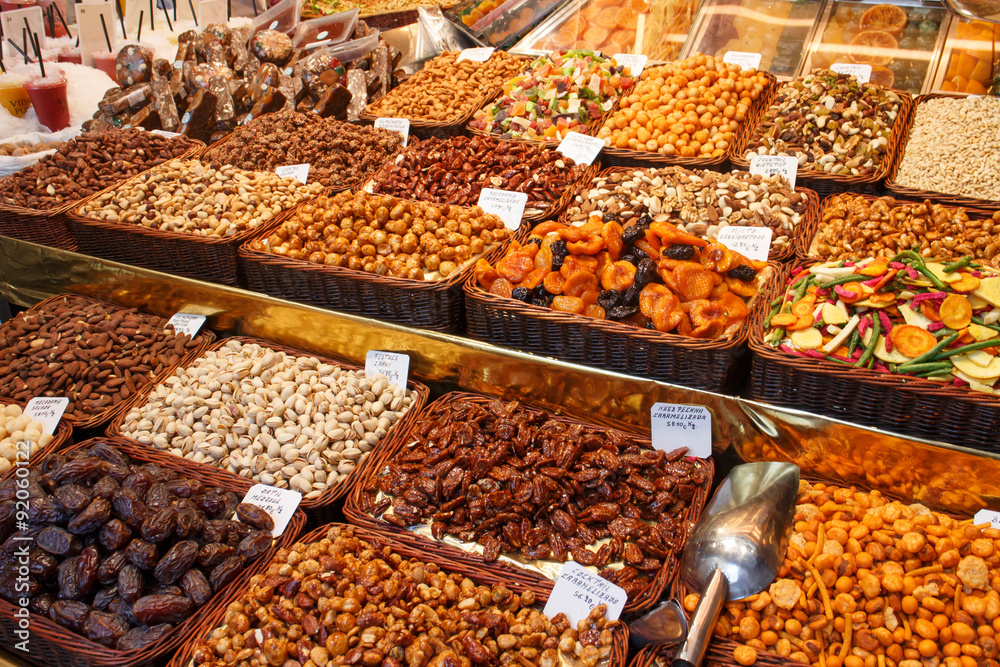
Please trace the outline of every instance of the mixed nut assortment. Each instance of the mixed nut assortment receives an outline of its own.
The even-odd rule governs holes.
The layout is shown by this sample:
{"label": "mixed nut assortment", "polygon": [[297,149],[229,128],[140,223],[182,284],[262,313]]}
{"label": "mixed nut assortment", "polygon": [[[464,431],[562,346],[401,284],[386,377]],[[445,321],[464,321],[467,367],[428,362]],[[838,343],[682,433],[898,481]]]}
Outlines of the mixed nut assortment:
{"label": "mixed nut assortment", "polygon": [[544,209],[554,204],[575,181],[582,177],[587,168],[551,148],[529,143],[503,141],[490,137],[477,136],[469,137],[459,136],[446,139],[431,138],[406,149],[400,159],[386,164],[373,178],[372,191],[376,193],[453,205],[476,206],[483,187],[527,193],[526,211]]}
{"label": "mixed nut assortment", "polygon": [[808,202],[805,196],[789,187],[787,179],[780,175],[762,176],[739,171],[724,173],[672,166],[663,168],[623,169],[595,176],[588,188],[583,188],[568,207],[566,220],[575,226],[610,214],[626,221],[648,214],[656,222],[672,222],[687,233],[708,240],[716,240],[720,230],[728,226],[769,227],[772,231],[772,248],[784,248],[791,244],[794,231],[804,217]]}
{"label": "mixed nut assortment", "polygon": [[65,414],[79,420],[91,418],[125,401],[161,373],[177,364],[206,340],[203,334],[193,338],[185,334],[177,334],[165,319],[130,309],[114,307],[80,296],[64,296],[18,314],[0,326],[0,397],[24,403],[36,396],[69,397]]}
{"label": "mixed nut assortment", "polygon": [[79,214],[89,218],[165,231],[212,237],[228,237],[256,228],[322,191],[324,187],[318,183],[303,184],[294,178],[282,177],[270,172],[250,171],[192,159],[167,161],[133,180],[86,202],[79,210]]}
{"label": "mixed nut assortment", "polygon": [[[238,577],[244,568],[271,549],[273,519],[259,507],[242,505],[237,495],[229,491],[206,487],[200,482],[154,464],[138,464],[106,442],[97,442],[86,447],[55,454],[40,468],[30,469],[25,483],[13,478],[0,483],[3,519],[0,529],[6,541],[0,553],[0,595],[11,601],[29,597],[28,608],[95,642],[122,651],[136,651],[161,641],[175,626],[189,618]],[[23,489],[28,495],[28,526],[15,530],[14,506]],[[28,575],[25,581],[18,578],[21,544],[28,544]]]}
{"label": "mixed nut assortment", "polygon": [[[932,664],[959,667],[993,663],[999,651],[995,635],[1000,602],[994,583],[1000,575],[997,565],[1000,531],[947,516],[917,504],[908,505],[873,492],[801,481],[791,541],[776,581],[762,593],[726,605],[716,627],[716,635],[738,643],[732,654],[738,665],[754,665],[761,651],[815,667],[867,667],[874,665],[909,667]],[[699,596],[690,593],[683,602],[692,611]]]}
{"label": "mixed nut assortment", "polygon": [[7,472],[19,461],[25,464],[43,448],[53,441],[53,436],[44,432],[45,428],[43,424],[27,415],[20,405],[14,404],[4,405],[0,403],[0,474]]}
{"label": "mixed nut assortment", "polygon": [[301,206],[289,220],[283,223],[269,236],[256,238],[249,243],[251,249],[327,265],[415,280],[444,280],[512,235],[497,216],[484,213],[478,206],[466,207],[409,201],[390,196],[374,195],[363,192],[343,192],[329,197],[320,197]]}
{"label": "mixed nut assortment", "polygon": [[971,255],[995,268],[1000,268],[1000,213],[987,218],[982,212],[970,218],[965,209],[948,207],[930,202],[916,203],[898,202],[889,196],[876,199],[842,193],[827,201],[822,213],[818,231],[808,250],[808,255],[824,259],[857,259],[879,256],[891,256],[904,250],[915,249],[924,257],[936,257],[949,260]]}
{"label": "mixed nut assortment", "polygon": [[854,77],[825,70],[817,70],[812,73],[782,84],[778,87],[775,99],[751,137],[742,157],[748,161],[758,155],[793,155],[798,158],[800,168],[847,176],[869,176],[886,165],[892,130],[904,107],[902,99],[897,92],[872,84],[860,84]]}
{"label": "mixed nut assortment", "polygon": [[444,571],[436,564],[403,557],[377,539],[363,538],[350,526],[334,525],[317,541],[279,550],[265,574],[252,576],[248,592],[227,607],[222,625],[194,646],[193,664],[207,667],[351,664],[423,667],[471,665],[538,665],[552,667],[565,661],[593,667],[610,655],[616,621],[607,621],[605,605],[599,605],[574,628],[563,613],[550,618],[533,607],[536,598],[532,592],[515,593],[502,584],[479,585],[471,579]]}
{"label": "mixed nut assortment", "polygon": [[388,382],[382,375],[368,379],[362,371],[346,370],[313,357],[292,355],[255,344],[231,340],[174,373],[155,387],[146,401],[128,412],[120,429],[125,436],[146,445],[268,485],[295,490],[310,500],[343,482],[414,404],[415,394]]}
{"label": "mixed nut assortment", "polygon": [[56,152],[43,158],[38,162],[0,181],[0,203],[39,210],[49,210],[80,200],[161,163],[177,157],[195,148],[198,144],[184,137],[169,138],[139,130],[116,130],[104,133],[86,132],[62,145]]}
{"label": "mixed nut assortment", "polygon": [[686,448],[668,453],[640,445],[636,439],[619,432],[554,419],[545,412],[498,400],[457,398],[442,401],[422,416],[410,432],[413,438],[381,468],[366,489],[363,504],[370,513],[399,528],[428,522],[435,540],[449,536],[481,545],[486,562],[507,553],[535,560],[572,561],[601,569],[601,575],[634,595],[650,584],[666,561],[679,553],[687,537],[687,520],[699,490],[711,483],[709,469],[686,456]]}
{"label": "mixed nut assortment", "polygon": [[398,132],[321,118],[310,114],[283,111],[257,119],[237,129],[221,144],[205,152],[204,159],[255,171],[270,171],[281,165],[310,164],[308,179],[326,186],[344,186],[355,183],[371,175],[402,148],[402,139]]}

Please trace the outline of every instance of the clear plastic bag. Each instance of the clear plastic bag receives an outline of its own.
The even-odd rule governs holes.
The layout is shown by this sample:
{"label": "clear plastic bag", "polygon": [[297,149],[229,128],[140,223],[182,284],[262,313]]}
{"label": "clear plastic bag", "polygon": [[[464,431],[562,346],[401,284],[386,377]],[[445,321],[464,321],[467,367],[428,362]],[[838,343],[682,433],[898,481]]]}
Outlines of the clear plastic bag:
{"label": "clear plastic bag", "polygon": [[354,9],[349,11],[299,22],[292,39],[293,45],[297,48],[314,48],[320,46],[339,44],[349,38],[354,30],[360,9]]}
{"label": "clear plastic bag", "polygon": [[302,0],[283,0],[256,17],[251,25],[251,36],[262,30],[276,30],[291,35],[299,25],[302,6]]}

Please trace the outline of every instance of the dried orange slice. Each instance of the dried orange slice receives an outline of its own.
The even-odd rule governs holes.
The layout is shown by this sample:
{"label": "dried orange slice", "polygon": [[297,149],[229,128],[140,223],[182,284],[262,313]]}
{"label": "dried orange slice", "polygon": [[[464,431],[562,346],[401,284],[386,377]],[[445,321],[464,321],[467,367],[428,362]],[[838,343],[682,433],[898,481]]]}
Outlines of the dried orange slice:
{"label": "dried orange slice", "polygon": [[614,30],[617,26],[617,20],[616,18],[619,10],[614,7],[606,7],[600,11],[594,22],[600,26],[609,30]]}
{"label": "dried orange slice", "polygon": [[[895,54],[884,53],[885,50],[893,50],[898,48],[898,41],[891,33],[880,30],[865,30],[857,34],[851,41],[852,46],[858,47],[858,51],[851,54],[851,58],[854,62],[874,65],[886,65],[892,61]],[[866,49],[876,49],[883,52],[871,52]]]}
{"label": "dried orange slice", "polygon": [[869,82],[886,88],[890,88],[894,85],[895,76],[894,72],[888,68],[883,66],[873,66]]}
{"label": "dried orange slice", "polygon": [[616,12],[616,22],[618,27],[622,29],[634,31],[636,29],[638,20],[638,15],[635,10],[628,6],[624,6]]}
{"label": "dried orange slice", "polygon": [[880,30],[892,33],[900,33],[905,29],[907,22],[907,13],[898,6],[891,4],[880,4],[869,9],[863,13],[859,23],[860,30]]}

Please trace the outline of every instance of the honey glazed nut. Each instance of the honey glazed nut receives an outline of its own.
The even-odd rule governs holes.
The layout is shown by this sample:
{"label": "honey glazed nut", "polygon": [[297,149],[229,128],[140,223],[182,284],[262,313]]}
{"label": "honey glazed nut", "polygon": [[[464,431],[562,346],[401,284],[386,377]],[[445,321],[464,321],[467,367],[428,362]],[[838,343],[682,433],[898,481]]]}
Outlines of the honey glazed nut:
{"label": "honey glazed nut", "polygon": [[435,280],[449,277],[512,235],[497,216],[485,213],[478,206],[466,207],[407,201],[395,197],[356,192],[344,192],[328,197],[320,197],[303,205],[270,235],[250,242],[252,249],[309,261],[315,263],[416,280]]}
{"label": "honey glazed nut", "polygon": [[279,550],[265,574],[252,576],[249,591],[227,607],[222,625],[194,644],[193,664],[208,667],[278,667],[292,664],[307,667],[344,664],[371,667],[464,667],[482,665],[556,667],[565,663],[593,667],[610,657],[617,622],[606,619],[606,605],[598,605],[574,628],[562,612],[550,618],[533,606],[536,598],[532,592],[515,593],[502,584],[480,585],[468,578],[441,570],[438,565],[404,558],[376,540],[370,542],[356,535],[354,527],[334,525],[319,541]]}

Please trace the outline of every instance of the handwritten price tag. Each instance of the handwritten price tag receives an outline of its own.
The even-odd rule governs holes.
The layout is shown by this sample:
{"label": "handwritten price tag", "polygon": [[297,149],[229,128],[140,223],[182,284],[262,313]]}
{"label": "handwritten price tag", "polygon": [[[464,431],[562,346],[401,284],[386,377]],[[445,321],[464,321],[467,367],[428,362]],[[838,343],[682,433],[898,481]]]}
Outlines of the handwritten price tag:
{"label": "handwritten price tag", "polygon": [[404,148],[407,144],[410,124],[409,120],[404,118],[382,118],[377,118],[374,123],[374,128],[381,128],[398,132],[402,135]]}
{"label": "handwritten price tag", "polygon": [[723,60],[725,63],[739,66],[743,70],[753,69],[755,70],[759,69],[762,54],[753,52],[729,51],[724,54]]}
{"label": "handwritten price tag", "polygon": [[493,47],[479,47],[475,48],[470,48],[462,50],[457,58],[457,62],[465,60],[476,62],[486,62],[495,50]]}
{"label": "handwritten price tag", "polygon": [[523,213],[527,200],[527,193],[510,191],[488,188],[483,188],[477,203],[484,211],[498,216],[507,228],[515,230],[520,227]]}
{"label": "handwritten price tag", "polygon": [[700,458],[708,458],[712,452],[712,439],[711,414],[706,407],[702,406],[661,403],[655,403],[651,409],[651,421],[652,443],[655,448],[667,451],[672,451],[681,447],[688,447],[688,455]]}
{"label": "handwritten price tag", "polygon": [[283,533],[302,499],[302,495],[298,492],[257,483],[249,490],[244,498],[243,502],[255,505],[266,511],[271,517],[275,523],[272,533],[272,537],[278,537]]}
{"label": "handwritten price tag", "polygon": [[571,158],[577,163],[591,165],[598,155],[604,146],[604,141],[598,138],[589,136],[576,132],[569,132],[557,147],[557,150],[565,156]]}
{"label": "handwritten price tag", "polygon": [[729,249],[742,254],[753,261],[767,261],[772,238],[772,230],[767,227],[744,227],[731,225],[720,230],[717,241]]}
{"label": "handwritten price tag", "polygon": [[368,378],[373,378],[380,373],[396,386],[405,387],[408,378],[409,356],[405,354],[373,350],[369,350],[366,356],[365,372]]}
{"label": "handwritten price tag", "polygon": [[760,155],[751,159],[749,170],[751,174],[759,174],[767,176],[776,174],[784,176],[790,182],[790,186],[794,191],[798,166],[798,162],[797,158],[793,156],[775,155]]}
{"label": "handwritten price tag", "polygon": [[565,614],[574,628],[579,621],[586,619],[592,609],[599,604],[607,604],[607,620],[617,620],[623,610],[627,595],[625,590],[574,562],[570,561],[564,564],[544,609],[545,614],[551,617],[561,612]]}
{"label": "handwritten price tag", "polygon": [[168,324],[173,325],[175,331],[194,337],[206,321],[206,316],[194,314],[181,313],[177,313],[168,320]]}
{"label": "handwritten price tag", "polygon": [[24,412],[30,418],[38,421],[42,423],[45,433],[50,435],[54,433],[65,410],[69,403],[69,398],[63,397],[35,397],[28,402]]}
{"label": "handwritten price tag", "polygon": [[830,66],[830,70],[840,74],[850,75],[855,76],[859,83],[869,83],[872,72],[872,66],[867,64],[845,63],[835,63]]}
{"label": "handwritten price tag", "polygon": [[647,55],[641,54],[632,54],[620,53],[613,56],[618,65],[624,66],[629,68],[631,77],[637,77],[643,70],[648,59]]}
{"label": "handwritten price tag", "polygon": [[977,512],[974,517],[973,522],[974,524],[979,525],[987,523],[991,524],[993,528],[1000,528],[1000,512],[992,511],[983,509]]}
{"label": "handwritten price tag", "polygon": [[298,164],[296,165],[292,165],[280,166],[275,169],[275,172],[278,176],[288,178],[294,178],[303,184],[307,183],[308,176],[311,164]]}

